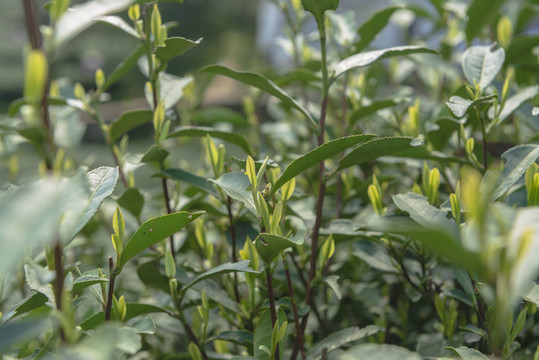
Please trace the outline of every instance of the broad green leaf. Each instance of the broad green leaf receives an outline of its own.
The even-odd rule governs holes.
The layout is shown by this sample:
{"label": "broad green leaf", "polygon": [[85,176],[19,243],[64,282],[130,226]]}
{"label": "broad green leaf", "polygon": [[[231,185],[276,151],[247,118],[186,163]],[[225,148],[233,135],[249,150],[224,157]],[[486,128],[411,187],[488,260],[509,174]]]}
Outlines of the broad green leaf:
{"label": "broad green leaf", "polygon": [[71,230],[70,235],[63,240],[70,242],[72,240],[96,213],[104,199],[112,194],[118,179],[118,168],[107,167],[103,166],[88,172],[88,179],[90,183],[90,189],[91,193],[87,204],[83,211],[80,214],[74,228]]}
{"label": "broad green leaf", "polygon": [[136,329],[128,327],[121,327],[120,329],[118,342],[115,344],[115,348],[120,351],[124,353],[131,354],[135,354],[141,349],[142,345],[141,338]]}
{"label": "broad green leaf", "polygon": [[529,167],[536,161],[539,156],[539,145],[531,144],[526,144],[513,147],[502,154],[502,157],[506,162],[502,172],[499,177],[499,181],[492,196],[493,200],[497,199],[503,195],[521,178]]}
{"label": "broad green leaf", "polygon": [[425,196],[414,193],[409,193],[405,194],[401,194],[393,195],[393,201],[400,210],[408,213],[412,219],[425,228],[430,228],[444,230],[451,234],[455,239],[459,239],[459,230],[455,222],[447,218],[446,212],[430,205]]}
{"label": "broad green leaf", "polygon": [[109,76],[107,76],[105,84],[103,87],[103,91],[105,91],[128,72],[137,62],[140,57],[145,53],[145,49],[144,45],[140,45],[117,66]]}
{"label": "broad green leaf", "polygon": [[146,152],[142,157],[140,160],[141,163],[150,163],[154,162],[157,163],[161,163],[170,153],[166,150],[156,145],[152,145]]}
{"label": "broad green leaf", "polygon": [[144,203],[144,197],[137,188],[127,188],[117,200],[118,204],[122,207],[127,210],[137,218],[140,216]]}
{"label": "broad green leaf", "polygon": [[194,112],[191,116],[191,121],[196,124],[204,126],[205,125],[211,126],[217,123],[228,123],[237,126],[243,126],[247,125],[247,121],[244,116],[240,113],[230,109],[226,107],[216,106],[211,107],[203,108]]}
{"label": "broad green leaf", "polygon": [[170,214],[151,219],[142,224],[125,246],[120,258],[120,260],[116,267],[120,271],[127,261],[151,246],[167,238],[180,230],[188,224],[201,216],[205,212],[196,212],[194,213],[182,212]]}
{"label": "broad green leaf", "polygon": [[529,35],[518,35],[513,38],[511,42],[507,51],[506,57],[507,63],[512,64],[518,61],[523,57],[532,55],[532,49],[539,45],[539,35],[535,34],[531,34]]}
{"label": "broad green leaf", "polygon": [[320,30],[321,31],[325,32],[325,24],[324,15],[325,11],[330,10],[336,10],[339,4],[339,0],[301,0],[302,5],[305,10],[309,12],[314,16]]}
{"label": "broad green leaf", "polygon": [[530,86],[523,89],[518,92],[507,99],[503,108],[499,116],[499,120],[498,124],[506,119],[525,102],[534,98],[539,92],[539,86],[535,85],[536,86]]}
{"label": "broad green leaf", "polygon": [[[22,106],[30,104],[24,98],[20,98],[13,101],[9,104],[8,111],[8,116],[11,117],[15,117],[19,112]],[[48,97],[47,101],[49,105],[54,106],[61,106],[68,105],[65,99],[60,97]]]}
{"label": "broad green leaf", "polygon": [[72,290],[74,293],[79,292],[85,288],[96,284],[109,282],[108,281],[108,279],[99,276],[91,275],[83,275],[75,280],[73,283],[73,288]]}
{"label": "broad green leaf", "polygon": [[[127,303],[126,306],[127,311],[125,316],[124,321],[127,321],[131,319],[141,315],[145,315],[151,313],[164,313],[169,314],[169,311],[161,307],[149,304],[135,303]],[[89,330],[94,329],[101,324],[104,323],[105,317],[103,311],[94,314],[80,323],[81,328],[85,330]]]}
{"label": "broad green leaf", "polygon": [[162,265],[154,261],[149,261],[141,264],[137,266],[137,274],[142,283],[148,287],[148,288],[160,290],[168,294],[170,293],[169,279],[164,273],[164,269],[162,269]]}
{"label": "broad green leaf", "polygon": [[473,100],[465,99],[459,96],[455,95],[456,96],[452,96],[446,104],[457,118],[461,118],[474,106],[481,104],[493,102],[497,97],[496,95],[489,95]]}
{"label": "broad green leaf", "polygon": [[463,289],[468,299],[473,305],[473,306],[477,307],[477,300],[475,295],[475,291],[471,280],[466,270],[461,267],[454,267],[455,278]]}
{"label": "broad green leaf", "polygon": [[398,5],[385,8],[375,13],[366,21],[359,27],[358,32],[360,36],[360,40],[355,46],[355,51],[359,52],[366,48],[376,37],[380,32],[388,23],[390,18],[395,11],[406,8],[402,5]]}
{"label": "broad green leaf", "polygon": [[463,360],[489,360],[489,358],[485,355],[480,352],[480,351],[463,346],[462,346],[458,348],[450,347],[446,347],[446,349],[450,350],[457,354]]}
{"label": "broad green leaf", "polygon": [[369,105],[361,106],[355,111],[349,115],[349,122],[352,124],[363,117],[370,115],[377,112],[379,110],[386,108],[395,106],[402,103],[406,102],[407,100],[403,98],[397,98],[393,99],[385,99],[375,100],[371,103]]}
{"label": "broad green leaf", "polygon": [[129,131],[139,126],[152,121],[153,117],[153,112],[150,110],[139,109],[141,110],[132,110],[122,113],[120,117],[111,123],[109,133],[111,141],[115,141],[123,135]]}
{"label": "broad green leaf", "polygon": [[138,39],[140,37],[136,30],[132,27],[124,20],[121,17],[117,16],[112,16],[108,15],[110,16],[101,16],[95,19],[97,20],[97,21],[105,23],[117,28],[134,37]]}
{"label": "broad green leaf", "polygon": [[271,234],[265,233],[261,233],[255,240],[255,246],[259,254],[265,263],[268,264],[272,262],[280,253],[283,250],[290,247],[303,244],[305,235],[305,231],[300,231],[292,238],[286,238],[282,236]]}
{"label": "broad green leaf", "polygon": [[363,328],[353,327],[334,332],[324,339],[318,342],[307,352],[306,357],[312,360],[317,360],[321,358],[322,349],[326,348],[328,353],[343,346],[356,341],[383,331],[384,329],[375,325],[369,325]]}
{"label": "broad green leaf", "polygon": [[186,51],[192,47],[200,43],[201,39],[195,41],[191,40],[181,37],[170,37],[165,40],[163,45],[158,46],[155,52],[156,57],[163,63],[167,63],[174,58],[181,55]]}
{"label": "broad green leaf", "polygon": [[[253,342],[254,358],[257,360],[268,360],[269,356],[267,353],[260,349],[260,346],[264,346],[271,350],[271,342],[273,329],[270,311],[269,309],[264,311],[260,317],[255,328],[253,336]],[[283,324],[287,319],[285,312],[280,307],[277,314],[279,324]],[[285,342],[284,340],[280,340],[279,345],[280,358],[284,359],[283,355]]]}
{"label": "broad green leaf", "polygon": [[130,327],[134,329],[140,334],[154,334],[156,331],[156,325],[154,321],[151,317],[147,316],[145,316],[131,323]]}
{"label": "broad green leaf", "polygon": [[285,104],[301,112],[312,124],[314,129],[318,128],[316,122],[310,112],[281,88],[272,81],[257,73],[243,72],[239,72],[220,65],[212,65],[204,68],[199,72],[205,72],[222,75],[232,78],[246,84],[257,88],[271,95],[276,97]]}
{"label": "broad green leaf", "polygon": [[470,4],[467,13],[468,22],[467,21],[465,30],[467,41],[471,42],[473,38],[480,36],[481,31],[487,24],[491,24],[494,19],[497,16],[499,7],[504,3],[504,0],[493,0],[489,1],[477,0],[473,0]]}
{"label": "broad green leaf", "polygon": [[357,345],[344,352],[339,358],[341,360],[360,360],[373,359],[396,360],[420,360],[423,358],[418,354],[400,346],[383,344],[367,343],[363,344]]}
{"label": "broad green leaf", "polygon": [[252,346],[253,342],[253,333],[249,331],[243,330],[230,330],[228,331],[223,331],[213,337],[209,340],[221,340],[231,342],[243,346],[247,347]]}
{"label": "broad green leaf", "polygon": [[55,28],[54,37],[54,41],[57,46],[68,41],[92,25],[99,17],[124,10],[134,2],[134,0],[117,0],[113,1],[103,0],[92,0],[76,6],[67,11],[58,21]]}
{"label": "broad green leaf", "polygon": [[536,282],[530,280],[524,285],[523,286],[522,290],[519,295],[521,297],[525,300],[539,307],[539,285],[535,283]]}
{"label": "broad green leaf", "polygon": [[337,63],[334,68],[334,77],[337,77],[352,69],[369,65],[379,60],[390,57],[408,55],[408,54],[423,53],[437,54],[437,52],[428,48],[420,46],[400,46],[384,49],[365,52],[353,55]]}
{"label": "broad green leaf", "polygon": [[338,170],[342,170],[351,166],[369,162],[383,156],[391,155],[394,153],[413,148],[414,147],[413,138],[409,137],[386,137],[384,138],[376,138],[368,141],[360,145],[342,158],[340,162]]}
{"label": "broad green leaf", "polygon": [[0,353],[2,353],[14,345],[23,343],[39,335],[46,330],[46,328],[50,326],[49,322],[45,319],[35,319],[33,320],[27,320],[16,322],[9,322],[0,324]]}
{"label": "broad green leaf", "polygon": [[232,272],[240,272],[253,273],[257,274],[259,272],[254,270],[249,266],[250,260],[244,260],[234,263],[225,263],[218,266],[214,268],[204,272],[200,274],[193,280],[188,284],[182,288],[182,292],[184,292],[191,287],[197,283],[213,276],[224,274]]}
{"label": "broad green leaf", "polygon": [[191,185],[196,187],[208,193],[213,195],[218,196],[218,193],[215,188],[206,178],[199,176],[181,169],[167,169],[162,172],[168,178],[184,182]]}
{"label": "broad green leaf", "polygon": [[320,162],[334,155],[342,152],[348,148],[357,144],[371,139],[375,137],[375,135],[365,134],[360,134],[336,139],[328,142],[320,146],[308,153],[294,160],[285,170],[273,186],[271,192],[272,196],[278,189],[292,179],[311,167],[316,165]]}
{"label": "broad green leaf", "polygon": [[232,143],[238,146],[242,149],[248,154],[252,155],[254,153],[252,148],[249,143],[244,136],[236,132],[232,132],[217,130],[213,128],[209,127],[183,126],[175,129],[167,138],[178,137],[204,137],[207,135]]}
{"label": "broad green leaf", "polygon": [[462,65],[464,74],[468,82],[472,85],[476,83],[479,85],[481,90],[484,90],[494,79],[503,66],[505,58],[505,52],[502,47],[495,50],[495,44],[484,46],[472,46],[465,51],[462,56]]}
{"label": "broad green leaf", "polygon": [[408,158],[429,160],[433,160],[441,162],[456,162],[464,164],[469,164],[469,162],[465,159],[454,156],[447,155],[446,153],[435,151],[429,151],[425,145],[421,145],[417,146],[414,146],[407,149],[395,152],[390,155],[396,157],[401,157]]}
{"label": "broad green leaf", "polygon": [[47,296],[40,292],[32,292],[30,295],[20,301],[9,310],[2,314],[2,321],[4,323],[13,318],[31,311],[45,305],[49,300]]}
{"label": "broad green leaf", "polygon": [[371,268],[382,272],[393,273],[397,273],[398,271],[394,264],[393,260],[388,253],[387,249],[381,245],[371,240],[358,240],[354,242],[354,247],[351,254],[366,263]]}
{"label": "broad green leaf", "polygon": [[323,280],[333,292],[339,301],[342,297],[342,293],[339,286],[338,282],[339,276],[337,275],[330,275],[328,276],[324,276]]}
{"label": "broad green leaf", "polygon": [[[158,76],[159,78],[158,80],[159,88],[158,92],[160,96],[160,100],[164,102],[165,109],[170,109],[174,107],[183,97],[184,88],[193,82],[193,76],[178,77],[164,72],[160,72]],[[147,91],[145,91],[145,95],[148,103],[153,106],[153,95]]]}
{"label": "broad green leaf", "polygon": [[226,194],[235,200],[239,201],[245,205],[247,209],[256,214],[256,210],[251,191],[250,190],[251,184],[246,174],[242,172],[229,172],[231,173],[226,173],[217,179],[214,180],[210,179],[208,180],[221,188]]}

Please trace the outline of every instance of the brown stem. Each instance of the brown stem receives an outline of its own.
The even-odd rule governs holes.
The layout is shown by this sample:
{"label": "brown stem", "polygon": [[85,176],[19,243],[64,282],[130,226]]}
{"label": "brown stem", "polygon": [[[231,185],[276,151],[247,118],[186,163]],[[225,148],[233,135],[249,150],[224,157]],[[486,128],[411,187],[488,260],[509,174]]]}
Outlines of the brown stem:
{"label": "brown stem", "polygon": [[[171,208],[170,207],[170,200],[167,182],[165,177],[163,177],[162,180],[162,187],[166,206],[167,214],[171,214],[172,212]],[[173,259],[175,257],[174,242],[173,236],[172,234],[169,238],[170,251],[172,255]]]}
{"label": "brown stem", "polygon": [[116,275],[113,271],[113,258],[109,256],[109,270],[110,276],[108,293],[106,306],[105,315],[105,321],[109,321],[111,317],[111,312],[113,300],[113,294],[116,276]]}
{"label": "brown stem", "polygon": [[199,349],[204,360],[209,360],[207,355],[199,340],[191,327],[185,318],[182,311],[181,310],[181,304],[177,302],[178,314],[178,318],[181,322],[191,342],[193,342],[198,348]]}
{"label": "brown stem", "polygon": [[[277,321],[277,316],[275,303],[273,287],[271,271],[271,265],[267,264],[265,268],[267,286],[268,290],[268,294],[270,305],[270,311],[272,323],[272,328],[274,327]],[[279,348],[277,344],[277,346],[275,356],[275,360],[280,360]]]}
{"label": "brown stem", "polygon": [[36,9],[32,0],[24,0],[23,4],[25,15],[26,25],[28,36],[33,50],[34,49],[41,49],[41,42],[39,30],[39,23]]}
{"label": "brown stem", "polygon": [[293,291],[292,281],[289,269],[287,260],[285,255],[283,253],[282,259],[287,281],[287,284],[291,302],[294,319],[296,331],[296,333],[299,338],[299,343],[301,354],[303,359],[305,359],[306,355],[303,340],[303,335],[300,329],[300,322],[298,313],[295,301],[294,290]]}
{"label": "brown stem", "polygon": [[[236,239],[236,235],[234,219],[231,206],[232,202],[231,197],[227,195],[227,209],[230,227],[230,234],[232,246],[232,259],[235,264],[238,260],[237,258]],[[240,300],[239,292],[237,287],[238,281],[237,274],[235,271],[233,274],[234,280],[234,284],[233,284],[235,299],[238,304]]]}
{"label": "brown stem", "polygon": [[[62,261],[62,252],[61,245],[58,240],[54,248],[54,258],[56,278],[55,281],[55,290],[54,294],[55,294],[56,307],[59,312],[63,311],[62,310],[62,300],[64,284],[64,273]],[[64,342],[66,339],[65,334],[62,328],[60,326],[60,339]]]}

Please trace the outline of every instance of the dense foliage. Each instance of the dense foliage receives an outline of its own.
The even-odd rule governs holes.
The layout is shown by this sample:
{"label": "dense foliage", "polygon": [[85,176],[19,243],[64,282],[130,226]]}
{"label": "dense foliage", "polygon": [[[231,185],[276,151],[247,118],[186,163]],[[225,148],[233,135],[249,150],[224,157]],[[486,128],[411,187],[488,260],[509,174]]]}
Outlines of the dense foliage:
{"label": "dense foliage", "polygon": [[[23,0],[30,46],[25,52],[24,94],[0,121],[2,184],[0,197],[0,352],[4,358],[53,359],[342,359],[538,359],[539,264],[539,179],[538,108],[532,106],[537,95],[539,36],[529,32],[539,5],[537,1],[431,0],[425,8],[406,4],[387,7],[357,25],[352,13],[338,13],[339,0],[273,0],[286,17],[285,39],[280,40],[294,61],[294,67],[270,76],[215,64],[184,78],[166,71],[168,63],[204,41],[168,35],[168,24],[162,21],[159,1],[91,0],[70,9],[70,0],[54,0],[45,5],[51,22],[39,25],[34,0]],[[49,77],[51,64],[77,36],[99,19],[136,38],[140,44],[110,73],[96,72],[94,89]],[[148,80],[143,87],[148,107],[126,111],[112,122],[105,121],[100,105],[111,100],[107,90],[137,65]],[[250,86],[241,111],[218,106],[200,107],[207,82],[224,76]],[[79,115],[84,114],[96,123],[116,165],[108,168],[100,158],[77,162],[85,126]],[[406,45],[374,50],[371,43],[389,23],[406,33]],[[144,125],[151,130],[152,144],[142,153],[134,153],[127,133]],[[31,144],[40,166],[21,172],[20,152]],[[316,34],[305,35],[302,29],[308,21],[316,21]]]}

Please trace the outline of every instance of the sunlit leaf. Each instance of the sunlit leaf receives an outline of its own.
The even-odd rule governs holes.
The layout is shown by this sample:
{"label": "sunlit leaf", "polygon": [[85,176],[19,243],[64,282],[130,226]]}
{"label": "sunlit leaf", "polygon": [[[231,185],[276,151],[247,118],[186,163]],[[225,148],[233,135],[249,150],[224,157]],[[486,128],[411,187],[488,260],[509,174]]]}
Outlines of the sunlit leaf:
{"label": "sunlit leaf", "polygon": [[153,112],[150,110],[144,110],[130,110],[122,113],[120,117],[111,123],[109,133],[111,141],[114,141],[118,139],[123,135],[129,131],[137,127],[146,123],[151,123],[153,116]]}
{"label": "sunlit leaf", "polygon": [[471,85],[477,83],[483,91],[494,79],[502,67],[505,59],[505,52],[502,47],[495,50],[495,45],[488,45],[486,46],[472,46],[465,51],[462,56],[462,66],[466,78]]}

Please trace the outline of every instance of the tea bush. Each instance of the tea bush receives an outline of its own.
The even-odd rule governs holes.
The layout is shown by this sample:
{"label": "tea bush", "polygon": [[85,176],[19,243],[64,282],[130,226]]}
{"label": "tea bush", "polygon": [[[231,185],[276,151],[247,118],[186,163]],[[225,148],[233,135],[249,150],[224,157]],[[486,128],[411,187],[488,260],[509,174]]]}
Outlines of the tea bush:
{"label": "tea bush", "polygon": [[[169,24],[162,23],[159,1],[92,0],[70,8],[69,0],[53,0],[45,6],[51,21],[39,25],[33,0],[23,0],[30,46],[25,51],[25,77],[23,98],[13,102],[0,123],[3,180],[0,207],[0,352],[4,358],[151,359],[539,359],[537,334],[539,223],[538,108],[536,108],[539,36],[529,32],[538,13],[536,1],[429,1],[429,6],[393,5],[372,15],[368,21],[356,25],[353,14],[336,12],[340,0],[273,0],[288,21],[281,41],[295,63],[292,68],[267,75],[212,64],[184,77],[167,72],[167,63],[203,41],[168,35]],[[140,44],[110,73],[96,72],[94,89],[48,77],[51,63],[79,34],[98,20],[107,22],[137,39]],[[128,110],[111,122],[105,121],[100,105],[112,97],[106,91],[137,64],[148,81],[143,86],[148,107]],[[224,76],[250,86],[240,111],[218,106],[200,107],[208,80]],[[101,158],[80,162],[78,155],[84,127],[77,114],[84,113],[96,123],[116,166],[104,166]],[[395,22],[407,36],[407,45],[372,50],[371,43],[389,22]],[[144,153],[132,153],[129,131],[150,124],[152,144]],[[40,164],[32,171],[19,172],[19,155],[30,143]],[[306,36],[301,30],[308,19],[315,20],[318,32]],[[429,31],[409,31],[420,23]],[[127,17],[111,15],[127,11]]]}

